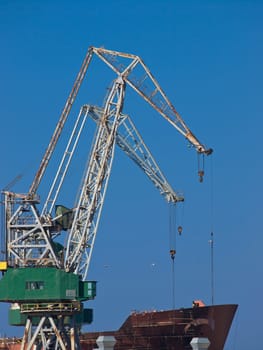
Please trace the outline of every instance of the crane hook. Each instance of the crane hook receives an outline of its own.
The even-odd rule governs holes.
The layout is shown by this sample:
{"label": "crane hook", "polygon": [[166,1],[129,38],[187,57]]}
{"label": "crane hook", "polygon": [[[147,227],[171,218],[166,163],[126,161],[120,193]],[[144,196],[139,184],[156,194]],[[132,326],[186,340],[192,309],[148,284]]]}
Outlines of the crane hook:
{"label": "crane hook", "polygon": [[[204,154],[202,154],[198,153],[198,170],[199,182],[201,183],[203,182],[204,172]],[[199,158],[202,157],[201,159]]]}
{"label": "crane hook", "polygon": [[202,183],[203,182],[204,170],[199,170],[198,173],[199,178],[199,182]]}
{"label": "crane hook", "polygon": [[176,250],[175,249],[171,249],[170,252],[171,259],[174,260],[176,252]]}

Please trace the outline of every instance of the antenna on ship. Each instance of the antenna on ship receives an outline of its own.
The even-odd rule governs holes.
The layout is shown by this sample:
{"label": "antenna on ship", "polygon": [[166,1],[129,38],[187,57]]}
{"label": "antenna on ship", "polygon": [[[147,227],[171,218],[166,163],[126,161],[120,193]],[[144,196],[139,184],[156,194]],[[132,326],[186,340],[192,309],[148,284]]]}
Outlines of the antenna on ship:
{"label": "antenna on ship", "polygon": [[211,304],[214,305],[214,237],[213,226],[214,228],[213,222],[213,218],[214,200],[213,181],[213,159],[211,156],[211,161],[210,176],[211,180],[210,199],[210,206],[211,226],[211,231],[209,243],[210,243],[210,262],[211,270],[210,268],[211,280]]}
{"label": "antenna on ship", "polygon": [[214,236],[213,232],[211,232],[211,236],[209,241],[210,245],[210,250],[211,268],[211,304],[214,305]]}

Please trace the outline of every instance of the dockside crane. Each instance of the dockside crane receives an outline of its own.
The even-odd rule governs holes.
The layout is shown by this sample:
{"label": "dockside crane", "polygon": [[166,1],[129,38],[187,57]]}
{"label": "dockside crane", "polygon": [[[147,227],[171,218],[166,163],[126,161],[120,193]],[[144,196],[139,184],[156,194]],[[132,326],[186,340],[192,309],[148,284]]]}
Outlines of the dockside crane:
{"label": "dockside crane", "polygon": [[[116,145],[128,155],[134,163],[138,165],[168,202],[176,204],[184,198],[175,192],[161,171],[129,115],[125,114],[123,109],[127,87],[134,90],[193,145],[199,154],[210,155],[212,151],[199,142],[173,106],[150,71],[139,56],[94,47],[90,47],[59,119],[53,135],[40,164],[39,168],[27,193],[15,193],[8,190],[3,191],[4,218],[5,260],[0,262],[3,277],[0,281],[0,301],[11,303],[9,314],[9,324],[25,326],[21,350],[29,350],[33,348],[71,350],[80,348],[79,331],[81,324],[92,322],[92,310],[84,308],[84,302],[96,297],[96,281],[88,281],[88,272],[106,192]],[[83,104],[77,116],[73,117],[75,121],[64,150],[57,162],[57,169],[45,200],[41,202],[37,192],[59,140],[72,107],[93,57],[99,57],[116,75],[107,95],[103,107]],[[96,123],[96,131],[76,202],[69,208],[58,204],[64,185],[86,123],[90,119]],[[65,245],[61,244],[60,239],[63,233],[65,237]]]}

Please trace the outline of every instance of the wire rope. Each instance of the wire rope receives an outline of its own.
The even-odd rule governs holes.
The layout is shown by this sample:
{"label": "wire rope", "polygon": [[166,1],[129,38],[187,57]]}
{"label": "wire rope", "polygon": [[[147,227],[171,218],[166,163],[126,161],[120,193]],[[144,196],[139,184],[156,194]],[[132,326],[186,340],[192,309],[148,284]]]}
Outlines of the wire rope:
{"label": "wire rope", "polygon": [[210,177],[211,181],[210,182],[210,223],[211,227],[210,240],[210,272],[211,278],[210,276],[211,286],[211,304],[214,305],[215,288],[214,283],[215,272],[214,269],[214,187],[213,166],[213,156],[211,156]]}
{"label": "wire rope", "polygon": [[172,272],[171,270],[172,276],[172,307],[174,310],[175,306],[175,264],[176,244],[176,205],[174,204],[169,204],[169,229],[170,247],[169,245],[170,251],[169,250],[171,261]]}

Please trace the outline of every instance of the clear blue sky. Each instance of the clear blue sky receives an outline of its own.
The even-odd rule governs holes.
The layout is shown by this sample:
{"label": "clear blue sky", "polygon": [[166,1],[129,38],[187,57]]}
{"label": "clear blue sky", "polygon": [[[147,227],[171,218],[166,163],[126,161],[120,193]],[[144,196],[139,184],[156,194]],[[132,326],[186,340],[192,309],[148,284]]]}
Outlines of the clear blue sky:
{"label": "clear blue sky", "polygon": [[[4,187],[18,174],[23,173],[23,179],[14,186],[15,191],[27,191],[89,45],[136,54],[142,57],[190,128],[204,143],[215,150],[213,158],[207,159],[205,182],[200,184],[197,177],[197,159],[194,150],[189,150],[184,139],[177,132],[135,95],[127,91],[126,112],[134,116],[138,128],[173,187],[184,192],[186,201],[178,216],[184,229],[182,236],[177,238],[177,254],[175,262],[175,292],[176,306],[189,307],[193,299],[203,299],[208,305],[211,301],[210,276],[210,231],[215,234],[215,303],[238,303],[239,307],[225,350],[257,349],[262,342],[262,308],[261,299],[263,292],[262,269],[262,183],[263,173],[261,136],[262,128],[262,103],[263,1],[219,1],[135,0],[131,1],[1,0],[0,5],[0,41],[1,45],[0,68],[1,120],[0,157],[0,188]],[[98,281],[98,297],[91,305],[95,311],[95,320],[90,330],[109,330],[118,328],[131,310],[166,309],[172,306],[172,279],[169,252],[169,213],[167,205],[149,181],[126,157],[117,151],[89,277]],[[96,75],[91,65],[79,104],[96,103],[106,90],[97,93],[99,82],[104,76],[103,70]],[[20,330],[11,330],[6,321],[6,307],[0,306],[3,316],[0,328],[0,334],[19,334]]]}

